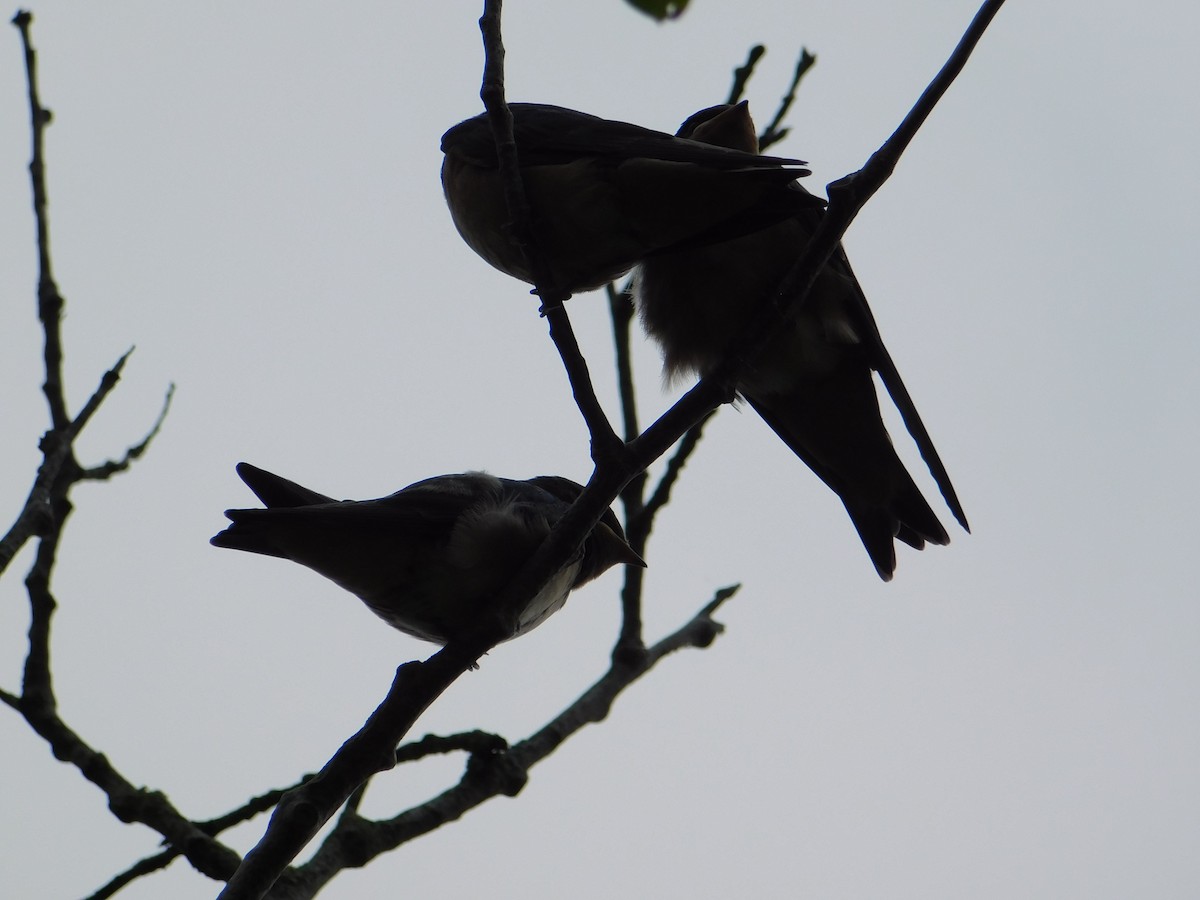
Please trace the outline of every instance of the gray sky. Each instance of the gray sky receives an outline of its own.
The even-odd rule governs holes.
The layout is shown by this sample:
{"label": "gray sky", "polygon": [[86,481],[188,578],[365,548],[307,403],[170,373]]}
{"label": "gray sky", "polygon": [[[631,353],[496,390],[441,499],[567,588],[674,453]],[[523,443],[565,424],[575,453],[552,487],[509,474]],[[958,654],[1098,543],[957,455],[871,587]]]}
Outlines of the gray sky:
{"label": "gray sky", "polygon": [[[541,767],[517,800],[494,800],[461,821],[335,882],[323,897],[472,896],[484,877],[494,898],[647,896],[868,898],[1189,897],[1200,895],[1200,671],[1195,587],[1196,302],[1198,9],[1192,2],[1011,2],[887,184],[851,228],[846,244],[888,344],[949,468],[976,532],[920,554],[903,549],[894,583],[880,584],[839,503],[751,412],[722,410],[649,545],[646,616],[650,640],[678,626],[724,584],[745,583],[720,616],[729,630],[712,648],[673,657]],[[472,255],[453,230],[437,183],[441,131],[480,110],[477,4],[352,3],[59,3],[34,11],[44,101],[57,117],[47,137],[55,266],[65,296],[68,387],[77,409],[109,364],[136,343],[124,381],[80,444],[85,463],[117,455],[147,429],[171,380],[179,389],[163,435],[130,476],[79,490],[56,579],[55,665],[64,717],[134,782],[165,791],[187,814],[207,818],[320,766],[384,695],[396,665],[433,649],[385,627],[352,597],[300,567],[208,547],[225,507],[253,503],[232,468],[242,458],[335,496],[376,497],[429,475],[481,467],[509,477],[589,474],[586,439],[533,298]],[[720,101],[751,43],[771,48],[748,94],[760,118],[772,112],[802,44],[820,57],[799,96],[785,153],[811,160],[813,189],[858,167],[899,122],[974,15],[975,3],[737,3],[697,0],[683,21],[657,26],[614,0],[580,4],[510,0],[505,11],[509,98],[553,102],[670,131],[691,111]],[[80,897],[158,846],[154,833],[115,822],[96,789],[55,760],[14,714],[0,714],[3,878],[29,897]],[[428,712],[415,734],[485,727],[517,741],[556,712],[603,670],[619,618],[613,572],[530,636],[497,649]],[[46,417],[40,394],[24,82],[14,30],[0,52],[0,202],[4,415],[0,499],[13,517],[33,476]],[[381,817],[443,789],[462,769],[455,757],[378,778],[364,809]],[[0,588],[0,684],[15,689],[24,652],[26,550]],[[582,295],[569,308],[603,397],[613,410],[605,303]],[[211,898],[217,887],[180,863],[121,896]],[[643,420],[667,407],[653,346],[638,342]],[[261,818],[228,836],[243,851],[262,833]],[[934,496],[906,434],[892,435]]]}

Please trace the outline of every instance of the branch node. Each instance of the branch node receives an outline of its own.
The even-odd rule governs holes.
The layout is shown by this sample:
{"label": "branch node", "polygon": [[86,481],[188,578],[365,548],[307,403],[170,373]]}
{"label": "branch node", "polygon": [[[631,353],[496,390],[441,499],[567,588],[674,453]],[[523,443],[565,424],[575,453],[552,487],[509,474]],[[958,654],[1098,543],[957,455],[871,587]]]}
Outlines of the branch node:
{"label": "branch node", "polygon": [[649,656],[646,646],[641,641],[631,642],[622,641],[615,646],[611,658],[613,667],[629,673],[635,673],[643,671],[648,667]]}
{"label": "branch node", "polygon": [[479,788],[510,797],[516,797],[528,782],[529,774],[526,768],[518,763],[506,749],[505,751],[490,753],[472,753],[468,760],[464,780],[472,782]]}

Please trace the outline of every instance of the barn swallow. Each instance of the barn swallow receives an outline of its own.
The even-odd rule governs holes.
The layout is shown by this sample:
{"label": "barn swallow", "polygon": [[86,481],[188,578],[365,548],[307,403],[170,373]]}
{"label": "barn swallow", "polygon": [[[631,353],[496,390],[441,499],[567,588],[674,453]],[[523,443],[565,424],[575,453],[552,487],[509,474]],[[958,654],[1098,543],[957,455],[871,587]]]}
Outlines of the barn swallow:
{"label": "barn swallow", "polygon": [[[737,386],[740,394],[785,443],[840,497],[881,579],[890,581],[896,565],[894,538],[920,550],[926,543],[947,544],[950,538],[896,453],[884,425],[871,373],[877,371],[955,518],[969,532],[967,520],[943,464],[889,354],[841,244],[820,273],[801,310],[790,315],[759,355],[746,363]],[[762,230],[722,243],[656,255],[645,260],[635,273],[635,298],[646,330],[662,346],[666,376],[709,372],[727,356],[732,342],[775,292],[821,222],[824,208],[813,206]],[[758,138],[745,105],[712,107],[689,118],[679,130],[682,136],[751,153],[758,150]]]}
{"label": "barn swallow", "polygon": [[[267,508],[226,510],[233,524],[210,540],[213,545],[288,559],[314,570],[360,598],[376,614],[400,631],[441,645],[467,634],[579,496],[583,487],[560,476],[540,476],[524,481],[499,478],[480,472],[438,476],[420,481],[384,498],[362,501],[338,501],[243,462],[236,472]],[[616,564],[646,565],[628,544],[615,514],[608,509],[577,551],[519,613],[506,640],[529,631],[563,606],[570,591],[596,578]]]}
{"label": "barn swallow", "polygon": [[[822,202],[792,184],[797,177],[809,174],[802,161],[760,155],[686,139],[552,105],[510,103],[523,186],[530,205],[534,238],[552,287],[570,294],[599,287],[629,271],[634,264],[657,253],[729,239],[758,229]],[[485,113],[451,127],[442,137],[442,184],[454,224],[466,243],[495,268],[529,284],[534,282],[522,247],[513,239],[494,138]]]}

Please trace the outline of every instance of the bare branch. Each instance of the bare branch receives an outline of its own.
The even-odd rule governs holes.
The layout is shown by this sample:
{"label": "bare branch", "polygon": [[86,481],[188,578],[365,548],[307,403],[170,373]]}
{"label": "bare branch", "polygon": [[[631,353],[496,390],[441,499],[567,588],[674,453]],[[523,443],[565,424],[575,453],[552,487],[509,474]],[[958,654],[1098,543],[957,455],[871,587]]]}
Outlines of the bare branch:
{"label": "bare branch", "polygon": [[182,851],[197,870],[215,879],[227,879],[237,865],[237,854],[213,839],[179,813],[163,794],[135,787],[113,767],[105,756],[92,748],[58,716],[52,687],[50,664],[50,623],[56,604],[49,585],[63,523],[71,508],[63,495],[53,500],[55,522],[49,533],[41,539],[33,567],[26,580],[31,602],[31,621],[22,695],[19,702],[20,711],[32,729],[48,743],[56,758],[72,765],[107,795],[109,808],[121,822],[141,822],[164,836],[169,843]]}
{"label": "bare branch", "polygon": [[107,900],[115,895],[138,878],[155,873],[164,869],[173,861],[181,855],[179,851],[172,848],[140,860],[124,871],[115,876],[106,884],[92,894],[88,895],[84,900]]}
{"label": "bare branch", "polygon": [[766,53],[766,47],[760,44],[752,47],[744,64],[734,70],[734,78],[726,104],[735,104],[741,100],[749,80],[753,75],[756,65]]}
{"label": "bare branch", "polygon": [[[222,832],[251,819],[275,806],[284,794],[312,778],[313,774],[306,774],[295,784],[287,788],[270,790],[251,799],[241,806],[214,819],[195,821],[195,826],[206,834],[214,837]],[[119,890],[138,878],[164,869],[169,863],[184,854],[178,848],[172,847],[158,854],[142,859],[117,876],[85,900],[103,900],[116,894]]]}
{"label": "bare branch", "polygon": [[339,828],[352,827],[356,819],[360,818],[358,811],[370,782],[369,778],[353,790],[343,806],[342,812],[339,822]]}
{"label": "bare branch", "polygon": [[194,825],[206,834],[214,836],[275,807],[284,795],[311,780],[315,776],[310,773],[301,777],[297,783],[286,788],[273,789],[255,797],[231,811],[213,819],[196,821]]}
{"label": "bare branch", "polygon": [[[619,292],[611,282],[606,286],[612,323],[617,380],[626,441],[636,438],[639,431],[633,373],[631,346],[631,328],[634,312],[632,282],[628,281]],[[637,567],[627,567],[621,592],[622,624],[614,650],[614,657],[644,654],[641,617],[641,602],[645,571]],[[632,525],[642,517],[647,474],[644,469],[633,476],[619,494],[623,506],[627,537],[635,551],[645,558],[645,535],[635,535]]]}
{"label": "bare branch", "polygon": [[55,427],[44,435],[40,444],[44,459],[18,519],[0,541],[0,573],[4,572],[21,547],[33,536],[44,533],[50,521],[50,508],[53,491],[60,490],[64,497],[69,486],[79,479],[79,467],[73,456],[73,442],[118,382],[132,349],[119,359],[115,365],[102,376],[100,383],[77,417],[61,427]]}
{"label": "bare branch", "polygon": [[[481,627],[479,639],[449,645],[424,662],[408,662],[398,669],[389,694],[356,734],[346,741],[317,775],[281,799],[262,838],[245,858],[219,896],[223,900],[264,897],[298,853],[370,775],[395,766],[395,748],[417,718],[455,679],[474,665],[476,660],[504,634],[498,623],[490,630]],[[286,874],[285,883],[295,881],[294,869]]]}
{"label": "bare branch", "polygon": [[427,735],[421,739],[398,747],[395,753],[395,759],[397,763],[416,761],[431,755],[462,751],[472,754],[492,754],[508,750],[508,742],[498,735],[478,730],[445,736]]}
{"label": "bare branch", "polygon": [[42,106],[38,92],[36,52],[31,43],[30,28],[33,18],[29,11],[19,11],[11,21],[20,32],[24,50],[27,81],[27,92],[31,123],[32,147],[30,170],[39,259],[38,299],[39,313],[45,334],[44,351],[45,377],[43,389],[50,409],[52,428],[65,428],[69,419],[62,381],[62,356],[61,315],[64,303],[53,277],[49,245],[48,206],[45,175],[44,134],[52,119],[52,113]]}
{"label": "bare branch", "polygon": [[329,838],[308,862],[289,871],[279,880],[282,888],[285,879],[294,896],[311,896],[347,865],[361,866],[371,859],[455,820],[495,796],[516,796],[527,781],[531,769],[587,724],[605,719],[618,696],[672,652],[689,647],[706,648],[725,627],[711,617],[739,587],[722,588],[693,618],[635,659],[614,660],[608,672],[538,732],[508,749],[498,749],[488,753],[473,753],[461,781],[436,797],[387,820],[374,822],[355,816],[348,832]]}
{"label": "bare branch", "polygon": [[119,460],[110,460],[98,466],[82,469],[78,476],[80,480],[107,480],[115,474],[127,471],[134,461],[144,455],[150,444],[159,433],[169,411],[175,390],[175,386],[172,382],[168,387],[162,407],[151,428],[139,443],[128,448]]}
{"label": "bare branch", "polygon": [[44,130],[51,118],[38,97],[35,54],[30,39],[31,14],[21,11],[13,19],[24,44],[33,144],[30,167],[39,259],[39,313],[45,337],[43,389],[49,405],[52,428],[41,439],[43,460],[21,513],[0,543],[0,572],[4,571],[23,544],[36,534],[41,540],[26,582],[31,612],[28,647],[20,697],[5,693],[3,700],[18,710],[33,730],[47,742],[56,758],[72,765],[107,795],[109,807],[120,821],[144,823],[160,833],[200,871],[215,878],[229,877],[238,856],[199,830],[174,809],[164,795],[135,787],[58,716],[53,687],[50,646],[51,625],[56,604],[50,585],[61,537],[72,508],[67,493],[83,472],[74,458],[73,443],[117,384],[129,355],[128,351],[101,377],[99,385],[73,420],[68,414],[62,380],[61,317],[63,302],[53,279],[50,260],[44,156]]}
{"label": "bare branch", "polygon": [[806,48],[802,48],[801,54],[788,89],[781,101],[774,117],[759,137],[760,151],[764,151],[787,136],[789,129],[781,128],[782,123],[794,101],[797,90],[803,77],[816,62],[816,56],[809,53]]}
{"label": "bare branch", "polygon": [[671,492],[688,460],[697,447],[705,427],[715,414],[717,410],[712,410],[688,430],[679,442],[675,453],[668,462],[663,475],[645,506],[639,519],[630,523],[632,534],[636,534],[644,542],[652,530],[655,516],[669,501]]}
{"label": "bare branch", "polygon": [[631,325],[634,315],[632,283],[618,291],[611,281],[606,287],[612,322],[618,388],[621,406],[623,428],[626,441],[632,440],[639,432],[632,367],[631,340]]}
{"label": "bare branch", "polygon": [[[680,441],[649,501],[642,500],[647,479],[644,472],[632,481],[622,494],[623,500],[636,484],[637,496],[636,505],[626,501],[626,528],[628,540],[637,553],[644,557],[656,514],[668,503],[672,487],[677,480],[687,460],[698,446],[704,427],[717,411],[710,411],[684,435]],[[613,659],[619,661],[631,656],[636,659],[645,649],[642,634],[641,601],[645,572],[642,568],[627,568],[621,597],[622,607],[621,631],[613,651]]]}
{"label": "bare branch", "polygon": [[[895,131],[858,172],[850,174],[828,186],[830,204],[826,214],[797,263],[779,289],[776,299],[793,298],[797,308],[858,212],[890,177],[901,156],[933,109],[965,65],[971,53],[1005,0],[986,0],[949,58]],[[761,347],[769,335],[763,334],[755,339]]]}

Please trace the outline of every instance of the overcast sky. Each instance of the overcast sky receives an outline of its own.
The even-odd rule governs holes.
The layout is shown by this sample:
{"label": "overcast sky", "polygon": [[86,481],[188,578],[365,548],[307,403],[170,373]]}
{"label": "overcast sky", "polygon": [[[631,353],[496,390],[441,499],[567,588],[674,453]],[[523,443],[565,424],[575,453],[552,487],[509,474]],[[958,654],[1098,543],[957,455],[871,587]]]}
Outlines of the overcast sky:
{"label": "overcast sky", "polygon": [[[1198,417],[1196,243],[1200,7],[1190,2],[1010,2],[885,187],[854,223],[846,244],[885,338],[956,484],[975,532],[919,554],[902,547],[895,582],[880,583],[839,502],[750,411],[721,410],[648,547],[647,638],[674,630],[725,584],[743,582],[715,646],[671,658],[539,768],[519,798],[493,800],[455,824],[336,880],[323,897],[476,896],[484,882],[491,897],[1188,898],[1200,895],[1200,608],[1195,587]],[[34,8],[43,100],[56,114],[47,141],[54,262],[65,297],[68,394],[77,410],[107,367],[136,343],[124,380],[79,445],[85,464],[118,455],[150,426],[169,382],[178,384],[174,409],[147,458],[113,484],[80,486],[56,575],[55,672],[63,717],[133,782],[164,791],[188,816],[208,818],[319,767],[385,695],[396,665],[434,649],[386,627],[352,597],[298,565],[210,548],[225,507],[253,505],[232,467],[244,459],[337,497],[376,497],[428,476],[478,467],[512,478],[551,473],[586,480],[588,443],[533,297],[470,253],[449,223],[438,179],[440,133],[480,109],[478,4],[57,2]],[[811,160],[813,190],[858,167],[901,120],[976,12],[971,2],[695,1],[683,20],[658,26],[616,1],[509,0],[505,12],[509,98],[556,103],[665,130],[723,96],[752,43],[770,45],[748,95],[760,119],[772,113],[802,45],[818,55],[778,152]],[[0,709],[0,879],[16,897],[79,898],[158,846],[154,832],[116,823],[99,791],[53,757],[16,715]],[[41,396],[24,79],[17,33],[0,42],[0,374],[4,388],[0,506],[14,517],[34,475],[46,413]],[[521,740],[603,671],[618,622],[619,570],[580,593],[536,633],[495,650],[426,714],[414,734],[482,728]],[[452,784],[463,763],[458,756],[381,776],[366,797],[366,813],[385,817]],[[29,611],[20,582],[32,558],[26,549],[0,585],[0,685],[18,687]],[[614,411],[606,304],[595,294],[568,306],[604,401]],[[179,862],[121,897],[211,898],[218,887]],[[654,347],[638,337],[643,422],[667,407]],[[937,494],[904,433],[892,434],[931,499]],[[225,837],[241,851],[254,844],[262,818]]]}

